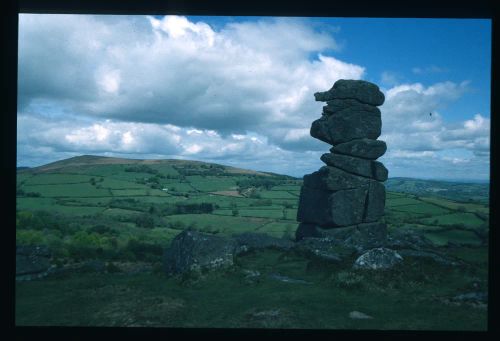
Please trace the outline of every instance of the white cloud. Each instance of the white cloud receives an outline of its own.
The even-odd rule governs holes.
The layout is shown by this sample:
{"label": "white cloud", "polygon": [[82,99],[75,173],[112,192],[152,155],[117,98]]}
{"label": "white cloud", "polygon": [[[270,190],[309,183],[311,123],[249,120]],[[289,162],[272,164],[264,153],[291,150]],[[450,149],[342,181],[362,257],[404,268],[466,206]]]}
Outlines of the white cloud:
{"label": "white cloud", "polygon": [[[183,157],[246,164],[251,168],[262,166],[279,171],[311,172],[322,165],[318,157],[330,147],[308,135],[311,122],[320,117],[322,104],[314,101],[313,92],[328,90],[337,79],[362,79],[366,72],[365,67],[341,60],[328,54],[341,48],[329,32],[313,29],[307,20],[294,18],[265,19],[229,24],[219,31],[202,22],[194,22],[180,16],[167,16],[161,19],[150,17],[21,14],[19,36],[19,96],[18,139],[20,158],[46,161],[51,157],[57,159],[77,153],[107,153],[125,155],[141,154],[162,157]],[[469,89],[468,83],[442,82],[426,86],[420,83],[402,83],[398,73],[387,71],[381,75],[386,101],[381,108],[383,125],[381,138],[388,143],[388,153],[382,158],[396,168],[426,159],[445,165],[471,165],[489,157],[489,118],[485,112],[457,124],[450,124],[443,117],[448,105],[463,96]],[[471,156],[458,155],[441,157],[439,153],[448,148],[471,152]],[[439,67],[414,68],[414,73],[441,72]]]}
{"label": "white cloud", "polygon": [[[146,17],[47,15],[21,14],[20,19],[19,103],[22,110],[37,110],[36,101],[42,99],[83,115],[111,118],[124,121],[165,124],[211,130],[220,134],[253,132],[269,136],[275,143],[286,146],[285,133],[275,134],[272,127],[277,126],[293,129],[306,129],[321,111],[321,104],[314,102],[313,92],[329,89],[336,80],[341,78],[358,79],[363,77],[365,69],[361,66],[345,62],[324,53],[339,48],[331,34],[313,29],[307,20],[294,18],[263,19],[256,21],[232,23],[217,31],[202,22],[192,22],[181,16],[166,16],[161,19]],[[318,59],[309,59],[312,53]],[[59,51],[55,55],[47,51]]]}
{"label": "white cloud", "polygon": [[431,66],[421,67],[416,67],[412,68],[412,72],[415,74],[420,75],[424,74],[441,73],[447,72],[448,70],[447,68],[439,67],[435,65],[429,65]]}

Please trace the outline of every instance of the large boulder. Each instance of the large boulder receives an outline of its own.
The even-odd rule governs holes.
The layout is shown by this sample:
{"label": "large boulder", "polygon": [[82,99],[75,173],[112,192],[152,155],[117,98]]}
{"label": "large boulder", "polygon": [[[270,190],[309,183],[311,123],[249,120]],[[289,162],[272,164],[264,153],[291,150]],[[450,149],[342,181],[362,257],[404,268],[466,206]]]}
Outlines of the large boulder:
{"label": "large boulder", "polygon": [[354,99],[367,104],[378,106],[383,104],[385,99],[384,95],[375,84],[361,80],[345,80],[341,79],[336,82],[330,90],[323,92],[318,92],[314,94],[316,101],[328,101],[336,99]]}
{"label": "large boulder", "polygon": [[380,136],[382,124],[380,111],[367,110],[354,107],[355,108],[348,108],[330,115],[324,115],[312,123],[310,130],[310,135],[315,138],[332,145],[348,142],[352,140],[366,138],[375,140]]}
{"label": "large boulder", "polygon": [[25,279],[27,280],[46,276],[51,268],[51,254],[47,247],[34,245],[26,245],[22,246],[16,246],[16,279]]}
{"label": "large boulder", "polygon": [[193,230],[185,230],[175,237],[169,247],[165,250],[163,260],[164,269],[167,274],[179,274],[192,271],[211,270],[226,268],[233,265],[233,257],[237,246],[237,242],[231,238],[201,233]]}
{"label": "large boulder", "polygon": [[368,185],[371,179],[349,173],[339,168],[327,166],[323,166],[318,171],[308,174],[303,177],[303,185],[310,188],[332,191],[357,188]]}
{"label": "large boulder", "polygon": [[368,251],[363,254],[357,258],[353,266],[354,270],[355,269],[383,270],[391,268],[403,261],[403,257],[393,250],[385,248],[376,248]]}
{"label": "large boulder", "polygon": [[341,169],[347,172],[358,175],[375,179],[379,181],[383,181],[387,180],[388,174],[388,170],[381,162],[354,157],[340,154],[332,153],[326,153],[321,156],[321,160],[329,166],[336,167]]}
{"label": "large boulder", "polygon": [[331,101],[328,101],[326,106],[323,106],[323,111],[322,115],[328,116],[334,114],[342,112],[346,112],[357,111],[361,111],[368,112],[374,115],[380,116],[381,113],[379,109],[375,106],[362,103],[357,100],[349,99],[336,99]]}
{"label": "large boulder", "polygon": [[313,223],[325,227],[347,226],[361,223],[363,221],[365,206],[368,190],[368,186],[332,192],[302,186],[299,201],[299,207],[297,215],[297,221],[302,222]]}
{"label": "large boulder", "polygon": [[343,154],[373,160],[377,159],[385,153],[387,149],[387,144],[383,141],[364,138],[362,139],[358,139],[343,143],[333,146],[330,150],[332,153]]}

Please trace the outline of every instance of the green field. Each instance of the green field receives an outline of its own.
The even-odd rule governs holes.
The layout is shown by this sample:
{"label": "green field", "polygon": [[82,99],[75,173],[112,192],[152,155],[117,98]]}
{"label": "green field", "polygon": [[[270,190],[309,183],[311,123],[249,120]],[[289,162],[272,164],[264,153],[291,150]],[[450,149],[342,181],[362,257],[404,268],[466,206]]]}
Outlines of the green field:
{"label": "green field", "polygon": [[[392,278],[375,278],[373,283],[354,288],[345,287],[336,276],[339,269],[310,267],[303,258],[265,251],[262,255],[250,254],[240,259],[238,266],[263,272],[280,271],[318,284],[292,289],[289,284],[263,280],[259,284],[245,285],[241,274],[229,272],[191,287],[165,278],[160,271],[133,276],[109,273],[77,275],[16,284],[16,323],[21,325],[141,325],[194,327],[210,326],[390,329],[484,329],[486,319],[482,311],[434,304],[431,298],[437,291],[451,295],[476,278],[486,278],[489,207],[484,201],[477,201],[483,190],[473,193],[474,186],[452,186],[445,196],[422,196],[421,189],[438,188],[400,179],[387,188],[404,189],[404,192],[386,191],[385,221],[391,231],[402,228],[420,233],[442,250],[477,265],[477,269],[466,275],[434,268],[433,282],[429,279],[411,279],[415,270]],[[73,164],[66,159],[60,165],[17,172],[16,243],[48,245],[59,264],[95,259],[107,262],[144,262],[158,268],[163,250],[185,228],[195,229],[206,233],[229,235],[250,231],[293,240],[298,223],[296,217],[302,180],[187,161]],[[282,320],[265,322],[249,318],[253,311],[280,309],[284,313]],[[347,319],[348,311],[359,310],[377,317],[372,322]],[[63,307],[80,307],[62,315]],[[459,189],[472,193],[473,203]],[[345,276],[363,276],[349,271]],[[384,284],[395,280],[394,288]],[[448,316],[440,320],[428,316]],[[372,283],[372,278],[364,278],[365,283]],[[450,194],[457,193],[457,201]]]}

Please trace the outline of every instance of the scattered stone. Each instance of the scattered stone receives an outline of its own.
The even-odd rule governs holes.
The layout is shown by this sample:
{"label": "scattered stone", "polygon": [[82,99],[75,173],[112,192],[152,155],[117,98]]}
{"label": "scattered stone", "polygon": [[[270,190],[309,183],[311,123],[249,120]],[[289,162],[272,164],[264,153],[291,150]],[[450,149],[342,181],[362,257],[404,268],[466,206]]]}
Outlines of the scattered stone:
{"label": "scattered stone", "polygon": [[355,262],[353,266],[354,269],[362,269],[379,270],[383,270],[391,268],[400,263],[403,259],[396,251],[385,248],[377,248],[370,250],[360,256]]}
{"label": "scattered stone", "polygon": [[261,275],[259,271],[255,270],[244,269],[243,272],[245,274],[245,278],[253,278],[260,277],[260,275]]}
{"label": "scattered stone", "polygon": [[329,150],[333,153],[344,154],[367,159],[374,160],[386,153],[387,147],[386,143],[383,141],[364,138],[362,139],[358,139],[343,143],[334,146]]}
{"label": "scattered stone", "polygon": [[357,311],[353,311],[349,313],[349,317],[352,319],[372,319],[374,318],[370,316],[361,312]]}
{"label": "scattered stone", "polygon": [[470,293],[466,293],[458,295],[452,298],[453,301],[472,302],[484,303],[488,303],[488,293],[486,292],[468,292]]}
{"label": "scattered stone", "polygon": [[341,169],[349,173],[371,178],[379,181],[383,181],[387,180],[388,175],[388,171],[383,164],[377,161],[368,160],[356,157],[346,155],[331,153],[326,153],[321,156],[321,160],[329,166],[336,167]]}
{"label": "scattered stone", "polygon": [[378,106],[383,104],[385,99],[384,95],[375,84],[361,80],[346,80],[340,79],[334,83],[333,87],[329,90],[324,92],[318,92],[314,94],[316,101],[330,101],[336,99],[354,99],[367,104]]}
{"label": "scattered stone", "polygon": [[245,275],[244,280],[246,283],[253,284],[259,281],[261,277],[261,273],[259,271],[255,270],[253,270],[243,269],[243,274]]}
{"label": "scattered stone", "polygon": [[298,284],[312,284],[314,283],[310,282],[300,279],[295,279],[285,276],[281,275],[278,273],[272,273],[267,276],[271,279],[276,280],[287,283]]}
{"label": "scattered stone", "polygon": [[233,265],[233,258],[237,243],[234,239],[202,233],[191,230],[185,230],[175,237],[171,243],[170,247],[165,250],[163,261],[164,269],[167,274],[178,274],[192,271],[211,270],[229,267]]}

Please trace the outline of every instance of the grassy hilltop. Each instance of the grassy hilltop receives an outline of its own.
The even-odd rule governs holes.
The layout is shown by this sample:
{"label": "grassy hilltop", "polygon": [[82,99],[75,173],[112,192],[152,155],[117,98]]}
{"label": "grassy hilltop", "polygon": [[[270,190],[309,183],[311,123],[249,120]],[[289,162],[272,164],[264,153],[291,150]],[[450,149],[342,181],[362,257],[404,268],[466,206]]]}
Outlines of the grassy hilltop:
{"label": "grassy hilltop", "polygon": [[[237,273],[209,277],[204,282],[186,286],[164,276],[160,269],[163,250],[178,233],[189,227],[207,233],[226,235],[248,231],[268,234],[276,237],[293,239],[298,224],[296,218],[301,180],[288,176],[247,170],[204,162],[177,160],[136,160],[91,156],[80,156],[39,167],[17,170],[16,241],[18,245],[47,245],[59,267],[97,259],[106,265],[105,273],[78,273],[16,284],[16,323],[23,325],[140,325],[177,326],[347,328],[484,329],[486,321],[485,310],[437,304],[431,297],[457,294],[473,285],[486,286],[489,214],[486,185],[480,184],[427,183],[423,180],[407,179],[388,179],[385,219],[390,232],[399,229],[415,230],[449,254],[460,258],[471,266],[466,271],[444,270],[431,265],[421,271],[431,271],[422,276],[411,267],[390,278],[385,274],[372,277],[311,264],[305,259],[272,251],[249,255],[238,261],[241,268],[257,269],[262,273],[278,272],[285,275],[310,280],[315,285],[303,285],[298,289],[287,283],[276,283],[266,280],[248,285]],[[376,315],[375,320],[353,321],[347,317],[343,307]],[[124,267],[149,266],[152,272],[126,273]],[[427,313],[430,308],[447,317],[446,321],[437,320]],[[270,319],[261,312],[280,310]],[[80,307],[67,314],[67,307]]]}

